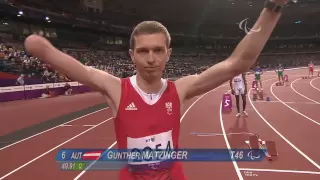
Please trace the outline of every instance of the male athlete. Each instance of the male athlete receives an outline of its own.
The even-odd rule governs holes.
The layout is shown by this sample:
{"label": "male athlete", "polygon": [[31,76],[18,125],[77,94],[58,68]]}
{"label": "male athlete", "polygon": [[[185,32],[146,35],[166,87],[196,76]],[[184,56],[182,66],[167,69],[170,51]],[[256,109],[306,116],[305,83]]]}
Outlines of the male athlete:
{"label": "male athlete", "polygon": [[[181,107],[186,101],[194,97],[205,93],[215,88],[234,77],[248,70],[255,62],[270,36],[280,17],[282,6],[286,4],[289,0],[272,0],[267,2],[252,30],[262,27],[260,32],[251,33],[245,36],[235,49],[229,58],[209,68],[200,74],[187,76],[181,78],[173,82],[161,78],[166,64],[169,60],[172,50],[170,47],[171,39],[170,35],[166,28],[158,22],[152,21],[146,21],[142,22],[135,27],[130,38],[130,48],[129,53],[133,62],[135,65],[137,74],[127,78],[119,78],[100,70],[89,67],[82,64],[77,60],[53,47],[45,38],[35,35],[30,35],[25,41],[25,47],[28,53],[52,65],[52,67],[74,80],[86,85],[102,93],[112,111],[115,118],[114,120],[117,146],[120,149],[179,149],[179,142]],[[130,163],[120,171],[119,179],[123,180],[144,179],[162,179],[185,180],[181,163],[176,162],[172,163],[147,163],[145,161],[141,162]]]}
{"label": "male athlete", "polygon": [[308,63],[309,71],[309,78],[310,76],[311,74],[311,77],[313,77],[314,67],[313,61],[310,61],[309,65]]}
{"label": "male athlete", "polygon": [[245,75],[245,73],[243,73],[236,76],[231,80],[230,81],[230,87],[233,95],[235,95],[236,101],[237,112],[236,117],[239,117],[241,114],[240,115],[239,97],[241,94],[243,109],[243,114],[247,116],[248,116],[248,113],[245,111],[246,107],[246,101],[247,87],[247,83]]}
{"label": "male athlete", "polygon": [[280,63],[276,69],[277,70],[275,70],[278,75],[278,79],[281,84],[285,85],[284,76],[283,74],[284,70],[284,69],[281,63]]}
{"label": "male athlete", "polygon": [[[257,84],[256,84],[258,89],[264,90],[263,89],[262,86],[261,76],[263,73],[263,72],[259,64],[258,64],[254,70],[255,78],[255,80]],[[260,88],[259,87],[259,86],[260,83]],[[259,84],[258,85],[258,81],[259,83]]]}

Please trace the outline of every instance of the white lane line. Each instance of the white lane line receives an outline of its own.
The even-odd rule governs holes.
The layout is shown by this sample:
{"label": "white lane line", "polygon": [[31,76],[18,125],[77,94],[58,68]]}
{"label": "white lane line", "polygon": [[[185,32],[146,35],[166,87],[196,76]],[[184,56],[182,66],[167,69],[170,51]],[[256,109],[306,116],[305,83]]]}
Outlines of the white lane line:
{"label": "white lane line", "polygon": [[[228,140],[225,129],[223,122],[222,111],[222,102],[223,104],[222,99],[220,103],[219,113],[220,119],[220,123],[222,131],[223,136],[227,147],[229,151],[230,156],[232,157],[231,147]],[[232,160],[232,162],[236,172],[239,179],[239,180],[243,180],[244,179],[239,169],[238,165],[236,161]],[[228,93],[231,91],[229,90],[227,93]]]}
{"label": "white lane line", "polygon": [[112,116],[111,118],[107,119],[96,125],[84,131],[69,139],[58,145],[42,154],[31,160],[17,168],[8,173],[0,178],[0,180],[1,180],[5,178],[19,170],[25,167],[35,161],[46,155],[60,147],[78,137],[88,132],[93,129],[110,120],[114,118]]}
{"label": "white lane line", "polygon": [[292,170],[288,170],[272,169],[258,169],[244,168],[240,168],[241,171],[249,171],[264,172],[273,172],[288,173],[306,174],[315,174],[320,175],[320,172],[312,171],[306,171]]}
{"label": "white lane line", "polygon": [[[223,136],[227,147],[229,151],[230,156],[232,157],[231,147],[229,143],[223,122],[222,111],[222,101],[221,99],[219,112],[220,118],[220,123],[222,131]],[[236,161],[232,161],[233,165],[238,176],[239,180],[243,180],[244,179],[241,173],[237,163]],[[250,99],[251,98],[247,96],[249,95],[251,90],[253,89],[251,87],[248,94],[247,92],[246,98]],[[269,81],[274,79],[275,78],[271,78],[269,79],[262,81],[264,82]],[[231,91],[229,90],[227,93],[228,93]]]}
{"label": "white lane line", "polygon": [[305,115],[296,110],[281,100],[275,95],[273,91],[273,87],[276,82],[274,83],[270,86],[270,90],[273,96],[284,105],[293,111],[307,119],[314,123],[318,125],[320,125],[320,123]]}
{"label": "white lane line", "polygon": [[[301,155],[317,168],[320,169],[320,166],[314,161],[304,153],[292,143],[277,130],[264,118],[256,108],[252,102],[252,101],[249,97],[249,101],[253,109],[255,109],[256,112],[265,123],[275,132],[285,141],[294,149]],[[272,91],[272,86],[277,82],[273,83],[271,87],[270,88]],[[248,95],[249,93],[250,95],[251,90],[250,88]]]}
{"label": "white lane line", "polygon": [[62,127],[92,127],[96,125],[73,125],[67,124],[65,125],[59,125]]}
{"label": "white lane line", "polygon": [[4,147],[0,148],[0,151],[12,146],[18,144],[22,142],[30,139],[42,134],[50,131],[59,127],[61,127],[61,125],[65,125],[72,122],[88,116],[99,112],[105,110],[109,108],[110,107],[108,107],[92,112],[79,117],[65,123],[58,125],[54,127],[41,132],[33,135],[29,137],[23,139],[8,145]]}
{"label": "white lane line", "polygon": [[310,81],[310,85],[315,89],[319,91],[320,91],[320,89],[314,86],[312,82],[315,80],[320,78],[320,77],[316,77],[318,78],[315,78]]}
{"label": "white lane line", "polygon": [[[319,105],[317,103],[309,102],[285,102],[283,103],[290,104],[304,104],[315,105]],[[259,100],[253,102],[256,103],[282,103],[279,101],[269,101],[263,100],[265,101]]]}
{"label": "white lane line", "polygon": [[307,99],[317,104],[320,104],[320,102],[314,100],[310,98],[309,98],[306,96],[300,93],[294,89],[293,85],[296,81],[300,80],[300,78],[295,80],[290,84],[292,90],[297,94],[305,98],[306,99]]}

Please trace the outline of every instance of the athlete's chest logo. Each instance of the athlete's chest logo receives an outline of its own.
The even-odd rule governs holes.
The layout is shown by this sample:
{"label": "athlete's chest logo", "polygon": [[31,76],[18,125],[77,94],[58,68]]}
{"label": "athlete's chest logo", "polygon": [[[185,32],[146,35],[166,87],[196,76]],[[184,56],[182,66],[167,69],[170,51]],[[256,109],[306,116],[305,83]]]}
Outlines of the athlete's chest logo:
{"label": "athlete's chest logo", "polygon": [[132,102],[124,109],[127,111],[134,111],[138,110],[133,102]]}
{"label": "athlete's chest logo", "polygon": [[167,114],[170,115],[172,114],[172,102],[167,102],[166,101],[165,106],[167,110]]}

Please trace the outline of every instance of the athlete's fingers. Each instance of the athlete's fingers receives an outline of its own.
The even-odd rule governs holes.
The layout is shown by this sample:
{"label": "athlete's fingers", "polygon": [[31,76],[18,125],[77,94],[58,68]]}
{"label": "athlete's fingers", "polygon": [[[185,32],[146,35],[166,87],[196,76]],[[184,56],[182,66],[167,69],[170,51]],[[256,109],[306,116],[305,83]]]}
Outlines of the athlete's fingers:
{"label": "athlete's fingers", "polygon": [[47,52],[48,54],[49,52],[49,50],[54,48],[48,40],[41,36],[37,35],[31,35],[27,37],[24,44],[26,49],[27,53],[31,54],[33,56],[40,58],[44,58]]}

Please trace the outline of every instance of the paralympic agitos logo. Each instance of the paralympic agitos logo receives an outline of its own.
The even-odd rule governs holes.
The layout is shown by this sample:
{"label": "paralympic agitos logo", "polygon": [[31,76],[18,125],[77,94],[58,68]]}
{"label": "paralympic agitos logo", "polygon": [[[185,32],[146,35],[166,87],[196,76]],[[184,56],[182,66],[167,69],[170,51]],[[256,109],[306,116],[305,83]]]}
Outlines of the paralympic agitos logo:
{"label": "paralympic agitos logo", "polygon": [[247,19],[243,19],[239,24],[239,27],[240,29],[245,31],[247,33],[245,34],[250,34],[254,33],[262,31],[261,30],[261,26],[257,29],[252,29],[248,27],[247,26],[247,22],[249,18],[245,18]]}

